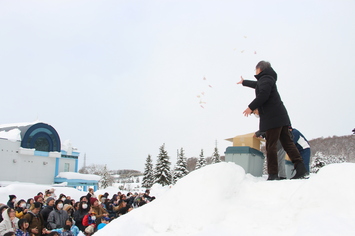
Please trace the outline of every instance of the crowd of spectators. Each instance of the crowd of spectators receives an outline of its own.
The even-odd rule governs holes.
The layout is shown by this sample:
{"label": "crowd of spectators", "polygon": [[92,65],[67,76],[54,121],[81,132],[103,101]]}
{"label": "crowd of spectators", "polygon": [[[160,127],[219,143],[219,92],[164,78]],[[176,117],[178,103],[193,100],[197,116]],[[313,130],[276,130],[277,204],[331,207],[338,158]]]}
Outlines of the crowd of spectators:
{"label": "crowd of spectators", "polygon": [[78,236],[81,231],[85,235],[91,235],[104,227],[111,221],[129,212],[135,208],[139,207],[155,199],[155,197],[150,197],[150,191],[146,189],[145,193],[132,193],[130,192],[126,195],[119,192],[110,198],[108,193],[96,196],[93,189],[91,187],[88,193],[77,200],[63,194],[61,194],[57,197],[53,188],[46,190],[44,194],[40,192],[32,198],[26,200],[22,199],[18,200],[16,195],[9,195],[9,201],[5,204],[0,204],[0,236],[56,236]]}

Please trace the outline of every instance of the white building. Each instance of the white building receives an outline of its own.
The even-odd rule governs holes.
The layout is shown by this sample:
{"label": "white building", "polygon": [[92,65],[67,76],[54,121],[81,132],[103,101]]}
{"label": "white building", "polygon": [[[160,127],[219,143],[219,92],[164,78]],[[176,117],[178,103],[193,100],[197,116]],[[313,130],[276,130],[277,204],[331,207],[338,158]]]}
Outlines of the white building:
{"label": "white building", "polygon": [[65,182],[71,182],[71,186],[75,187],[79,186],[97,186],[97,179],[92,181],[83,179],[76,179],[76,181],[67,181],[59,175],[62,172],[78,172],[78,158],[80,153],[75,151],[69,141],[62,145],[60,138],[56,130],[48,124],[37,121],[30,123],[0,125],[0,160],[1,166],[0,177],[0,181],[8,181],[31,182],[39,184],[51,184]]}

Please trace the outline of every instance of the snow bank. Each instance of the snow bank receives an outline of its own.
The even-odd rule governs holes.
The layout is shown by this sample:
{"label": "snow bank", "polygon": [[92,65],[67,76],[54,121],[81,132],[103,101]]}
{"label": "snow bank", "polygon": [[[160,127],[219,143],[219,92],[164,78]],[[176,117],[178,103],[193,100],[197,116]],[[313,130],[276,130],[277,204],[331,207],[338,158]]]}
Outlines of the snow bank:
{"label": "snow bank", "polygon": [[324,167],[319,173],[308,180],[267,181],[263,178],[257,178],[245,173],[242,168],[232,163],[220,163],[210,165],[191,173],[182,179],[158,199],[113,221],[103,229],[97,232],[94,236],[115,235],[197,235],[201,236],[226,235],[354,235],[355,205],[352,201],[355,197],[355,164],[335,164]]}
{"label": "snow bank", "polygon": [[[245,173],[243,169],[233,163],[222,163],[206,166],[189,174],[172,187],[162,187],[155,184],[151,189],[151,195],[158,196],[156,200],[112,221],[109,225],[97,232],[94,236],[124,236],[128,235],[143,236],[178,236],[182,235],[205,236],[266,235],[287,236],[296,235],[309,236],[320,235],[324,236],[341,235],[355,235],[355,206],[353,202],[355,198],[355,163],[332,164],[322,168],[319,172],[307,180],[265,181],[264,177],[254,177]],[[0,202],[7,203],[9,194],[15,194],[19,198],[33,198],[39,191],[43,192],[52,186],[19,183],[0,188]],[[57,196],[61,193],[68,195],[77,200],[86,193],[67,187],[55,187]],[[95,191],[96,196],[105,192],[109,192],[111,196],[119,191],[116,187]]]}

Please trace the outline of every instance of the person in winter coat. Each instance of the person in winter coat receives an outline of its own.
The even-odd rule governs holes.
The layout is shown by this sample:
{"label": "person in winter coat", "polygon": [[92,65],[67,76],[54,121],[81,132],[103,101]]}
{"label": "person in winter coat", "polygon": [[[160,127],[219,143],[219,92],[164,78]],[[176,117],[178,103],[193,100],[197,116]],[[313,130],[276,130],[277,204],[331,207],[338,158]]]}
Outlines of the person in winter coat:
{"label": "person in winter coat", "polygon": [[[71,219],[69,219],[71,218],[67,219],[64,227],[59,229],[56,229],[52,230],[52,232],[55,231],[61,234],[62,235],[69,235],[76,236],[78,235],[80,231],[78,227],[75,225],[73,225],[73,223]],[[72,232],[70,234],[68,233],[63,233],[67,231],[68,231]],[[68,227],[67,228],[67,229],[64,228]]]}
{"label": "person in winter coat", "polygon": [[16,207],[15,213],[17,218],[22,219],[27,212],[29,210],[26,207],[27,205],[25,200],[23,199],[21,199],[21,200],[17,202]]}
{"label": "person in winter coat", "polygon": [[2,215],[2,213],[8,209],[9,207],[6,205],[1,205],[0,208],[0,224],[3,220]]}
{"label": "person in winter coat", "polygon": [[40,213],[41,207],[42,207],[41,203],[37,202],[36,202],[31,205],[30,209],[24,217],[23,219],[26,219],[29,224],[28,231],[35,236],[41,236],[43,232],[43,234],[47,233],[47,231],[44,226],[44,221],[42,216]]}
{"label": "person in winter coat", "polygon": [[108,213],[99,203],[98,199],[94,198],[91,198],[90,201],[92,210],[95,214],[97,219],[100,220],[100,218],[104,216],[104,217],[108,217]]}
{"label": "person in winter coat", "polygon": [[9,195],[9,202],[8,200],[7,204],[10,208],[15,209],[16,196],[14,195]]}
{"label": "person in winter coat", "polygon": [[85,215],[88,214],[88,213],[90,209],[88,203],[84,201],[83,201],[79,203],[79,208],[78,210],[74,212],[74,218],[75,224],[80,230],[84,232],[85,228],[85,226],[83,226],[82,221]]}
{"label": "person in winter coat", "polygon": [[15,210],[11,208],[8,208],[7,210],[2,213],[3,220],[0,224],[0,236],[3,236],[5,233],[10,232],[16,232],[16,231],[18,227],[18,223],[19,219],[15,217]]}
{"label": "person in winter coat", "polygon": [[82,221],[82,224],[85,228],[84,232],[91,234],[96,230],[97,223],[96,223],[98,220],[95,213],[92,208],[91,206],[88,214],[85,215]]}
{"label": "person in winter coat", "polygon": [[292,134],[293,141],[295,144],[302,157],[303,161],[308,172],[310,172],[310,159],[311,151],[310,146],[308,141],[302,133],[296,129],[290,126],[289,128]]}
{"label": "person in winter coat", "polygon": [[26,208],[29,209],[30,209],[31,205],[34,203],[34,199],[33,198],[29,198],[26,202]]}
{"label": "person in winter coat", "polygon": [[249,116],[257,109],[260,117],[259,124],[259,130],[262,132],[266,132],[266,142],[267,162],[268,180],[279,180],[278,172],[277,149],[277,141],[280,140],[281,144],[293,163],[296,171],[296,173],[293,179],[303,178],[308,174],[303,162],[301,156],[292,140],[288,128],[291,124],[287,111],[278,92],[276,84],[277,76],[270,63],[265,61],[260,61],[256,66],[256,73],[255,77],[257,81],[244,80],[241,76],[241,81],[237,83],[255,89],[256,97],[243,112],[244,116]]}
{"label": "person in winter coat", "polygon": [[56,200],[55,203],[53,211],[51,211],[48,217],[47,222],[51,229],[63,228],[65,224],[66,219],[70,218],[69,217],[66,211],[63,210],[63,201],[61,200]]}
{"label": "person in winter coat", "polygon": [[94,192],[94,189],[93,188],[89,188],[89,191],[86,196],[88,202],[91,207],[91,201],[90,200],[91,198],[95,198],[96,199],[97,198]]}
{"label": "person in winter coat", "polygon": [[39,213],[42,215],[44,222],[45,227],[48,228],[49,228],[48,225],[48,220],[49,214],[53,211],[54,207],[55,199],[52,197],[48,197],[46,203],[46,207]]}

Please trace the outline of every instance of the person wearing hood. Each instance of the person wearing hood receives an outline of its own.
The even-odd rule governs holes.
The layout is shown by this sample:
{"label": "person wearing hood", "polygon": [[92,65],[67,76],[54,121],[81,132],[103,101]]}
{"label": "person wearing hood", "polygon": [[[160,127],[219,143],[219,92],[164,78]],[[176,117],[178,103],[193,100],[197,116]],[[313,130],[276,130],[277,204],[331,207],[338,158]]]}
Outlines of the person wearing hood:
{"label": "person wearing hood", "polygon": [[277,76],[270,63],[265,61],[260,61],[256,66],[256,73],[255,77],[257,81],[244,80],[242,76],[240,81],[237,83],[255,89],[255,99],[249,104],[247,109],[243,112],[244,116],[249,116],[255,111],[257,111],[260,118],[259,125],[259,131],[265,132],[266,136],[267,167],[268,175],[268,180],[279,180],[278,172],[277,141],[280,140],[281,144],[293,163],[296,173],[293,179],[305,178],[308,173],[306,169],[301,156],[292,139],[288,128],[291,124],[287,111],[278,92],[276,84]]}
{"label": "person wearing hood", "polygon": [[7,203],[8,206],[13,209],[15,208],[15,205],[14,205],[16,201],[16,196],[14,195],[9,195],[9,201]]}
{"label": "person wearing hood", "polygon": [[1,205],[0,208],[0,223],[3,221],[2,214],[5,210],[6,212],[6,209],[10,208],[6,205]]}
{"label": "person wearing hood", "polygon": [[18,218],[16,218],[15,211],[13,208],[9,208],[2,213],[3,220],[0,224],[0,234],[1,236],[8,232],[16,232],[16,231],[18,228]]}
{"label": "person wearing hood", "polygon": [[54,207],[53,211],[50,212],[47,222],[48,222],[48,227],[49,225],[51,229],[63,228],[65,224],[66,219],[70,218],[69,217],[66,211],[63,210],[63,201],[59,199],[55,201]]}
{"label": "person wearing hood", "polygon": [[44,226],[44,221],[42,216],[40,213],[41,207],[42,207],[41,203],[37,202],[36,202],[31,205],[30,209],[24,217],[23,219],[26,219],[29,224],[28,231],[35,236],[40,236],[43,234],[47,233],[47,231]]}

